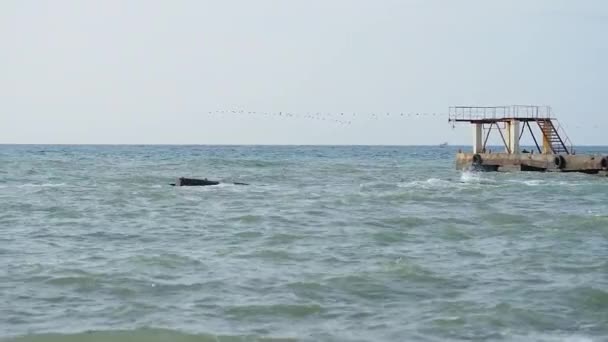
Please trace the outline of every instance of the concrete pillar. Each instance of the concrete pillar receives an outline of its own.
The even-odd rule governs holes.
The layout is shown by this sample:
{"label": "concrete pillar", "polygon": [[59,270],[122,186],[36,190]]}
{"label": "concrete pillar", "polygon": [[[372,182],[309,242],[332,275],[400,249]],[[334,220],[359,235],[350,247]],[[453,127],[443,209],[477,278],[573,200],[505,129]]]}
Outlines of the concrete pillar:
{"label": "concrete pillar", "polygon": [[510,147],[511,145],[511,133],[510,135],[511,129],[511,122],[509,121],[507,122],[505,122],[505,129],[504,133],[505,143],[505,153],[510,153],[511,151]]}
{"label": "concrete pillar", "polygon": [[473,153],[482,153],[483,143],[482,124],[473,124],[473,130],[474,140],[473,149]]}
{"label": "concrete pillar", "polygon": [[520,153],[519,143],[520,137],[520,122],[516,120],[512,120],[507,123],[507,140],[510,152],[514,154]]}
{"label": "concrete pillar", "polygon": [[544,154],[553,154],[553,149],[552,151],[551,143],[549,139],[549,133],[543,132],[542,131],[543,137],[542,149]]}

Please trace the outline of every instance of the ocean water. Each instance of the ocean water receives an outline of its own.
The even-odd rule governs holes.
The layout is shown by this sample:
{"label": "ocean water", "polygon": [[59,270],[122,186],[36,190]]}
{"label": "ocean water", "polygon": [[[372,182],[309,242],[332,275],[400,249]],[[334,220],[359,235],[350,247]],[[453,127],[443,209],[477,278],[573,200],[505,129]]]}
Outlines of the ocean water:
{"label": "ocean water", "polygon": [[[478,341],[608,341],[608,178],[591,175],[547,173],[473,173],[454,170],[455,147],[171,146],[15,146],[0,146],[0,341]],[[179,176],[203,177],[228,182],[215,187],[181,188],[168,186]],[[237,181],[251,184],[247,187],[228,184]],[[608,147],[589,150],[608,154]]]}

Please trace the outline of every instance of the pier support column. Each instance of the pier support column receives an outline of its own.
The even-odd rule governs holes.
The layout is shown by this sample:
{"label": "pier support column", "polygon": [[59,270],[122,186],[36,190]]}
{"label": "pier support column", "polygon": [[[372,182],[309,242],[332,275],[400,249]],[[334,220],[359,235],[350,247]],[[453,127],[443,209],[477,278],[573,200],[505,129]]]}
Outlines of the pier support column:
{"label": "pier support column", "polygon": [[507,129],[507,139],[506,137],[508,148],[508,152],[515,154],[520,154],[519,142],[520,138],[519,121],[515,120],[512,120],[506,123]]}
{"label": "pier support column", "polygon": [[543,141],[542,146],[543,154],[553,154],[552,145],[551,147],[551,142],[549,139],[549,137],[550,133],[547,133],[546,130],[542,132],[543,136]]}
{"label": "pier support column", "polygon": [[477,124],[473,124],[473,130],[474,140],[473,149],[473,153],[482,153],[483,145],[482,124],[481,124],[475,123]]}

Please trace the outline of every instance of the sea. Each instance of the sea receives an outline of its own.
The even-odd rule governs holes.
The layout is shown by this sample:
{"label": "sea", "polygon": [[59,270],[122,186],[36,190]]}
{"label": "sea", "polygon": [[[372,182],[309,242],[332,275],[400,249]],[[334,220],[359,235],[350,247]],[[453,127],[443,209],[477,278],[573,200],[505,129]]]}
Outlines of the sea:
{"label": "sea", "polygon": [[[567,173],[480,173],[455,169],[455,146],[149,146],[0,145],[0,342],[111,341],[608,341],[608,177]],[[206,178],[223,182],[210,187],[172,187],[178,177]],[[608,147],[584,147],[577,151],[608,155]]]}

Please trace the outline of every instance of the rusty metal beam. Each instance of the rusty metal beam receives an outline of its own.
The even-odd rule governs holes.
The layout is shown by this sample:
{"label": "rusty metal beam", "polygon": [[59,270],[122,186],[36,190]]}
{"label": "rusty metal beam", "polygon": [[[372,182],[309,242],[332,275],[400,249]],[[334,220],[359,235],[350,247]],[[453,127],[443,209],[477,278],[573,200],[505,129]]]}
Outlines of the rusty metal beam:
{"label": "rusty metal beam", "polygon": [[488,140],[492,129],[493,124],[490,124],[486,137],[483,144],[482,149],[483,150],[485,151],[487,143]]}
{"label": "rusty metal beam", "polygon": [[511,151],[505,139],[501,129],[500,128],[498,124],[496,124],[496,126],[499,132],[502,139],[504,145],[509,154],[511,153]]}
{"label": "rusty metal beam", "polygon": [[466,119],[452,118],[447,121],[454,122],[463,122],[487,124],[503,122],[509,122],[513,120],[521,122],[532,122],[545,121],[548,119],[538,118],[532,118],[512,117],[507,117],[503,118],[499,118],[493,119],[494,118],[475,119],[469,118],[471,119]]}
{"label": "rusty metal beam", "polygon": [[530,125],[529,122],[526,122],[525,124],[528,128],[531,135],[538,150],[538,152],[542,154],[542,151],[532,130]]}

